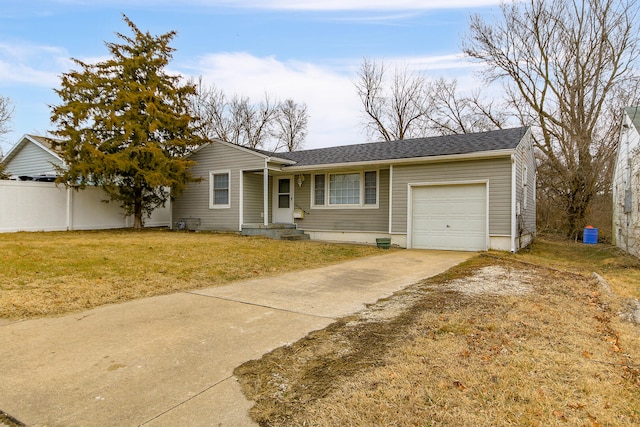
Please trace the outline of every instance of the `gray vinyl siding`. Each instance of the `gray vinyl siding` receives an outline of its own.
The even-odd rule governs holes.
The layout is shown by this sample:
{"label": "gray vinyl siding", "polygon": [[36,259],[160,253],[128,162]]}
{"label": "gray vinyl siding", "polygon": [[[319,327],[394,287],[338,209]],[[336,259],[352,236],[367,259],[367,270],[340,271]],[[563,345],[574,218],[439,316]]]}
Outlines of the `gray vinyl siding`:
{"label": "gray vinyl siding", "polygon": [[243,198],[244,202],[243,211],[243,224],[262,224],[264,221],[262,214],[264,209],[263,198],[263,186],[264,188],[263,173],[247,172],[244,175],[244,181]]}
{"label": "gray vinyl siding", "polygon": [[512,173],[510,156],[505,158],[475,160],[394,166],[392,177],[393,182],[392,197],[392,233],[407,233],[407,221],[408,183],[450,183],[472,181],[489,180],[489,235],[511,235],[511,185]]}
{"label": "gray vinyl siding", "polygon": [[10,175],[14,176],[29,175],[40,175],[55,174],[55,169],[54,165],[58,166],[62,166],[62,161],[33,143],[28,142],[19,149],[6,164],[6,172]]}
{"label": "gray vinyl siding", "polygon": [[[516,200],[520,207],[520,213],[517,217],[517,235],[535,234],[536,230],[536,202],[535,198],[536,176],[536,166],[532,143],[530,136],[526,136],[517,148],[515,156],[516,186]],[[527,182],[525,187],[523,180],[526,165],[527,175]],[[525,191],[526,193],[526,205],[525,202]]]}
{"label": "gray vinyl siding", "polygon": [[[305,219],[296,219],[299,228],[304,230],[335,231],[376,232],[388,233],[389,221],[388,217],[389,209],[389,169],[378,170],[379,176],[378,208],[347,208],[343,209],[329,208],[311,208],[311,190],[313,186],[313,174],[305,174],[303,183],[301,187],[295,184],[295,205],[305,211]],[[317,173],[328,173],[326,171]]]}
{"label": "gray vinyl siding", "polygon": [[[213,143],[204,147],[192,155],[190,159],[195,161],[196,165],[192,169],[192,176],[201,178],[200,182],[190,184],[186,189],[172,204],[173,211],[172,215],[174,222],[182,218],[199,218],[201,222],[201,229],[205,230],[228,231],[239,231],[240,225],[240,184],[243,170],[262,170],[264,166],[264,159],[259,155],[234,147],[219,143]],[[230,208],[210,209],[210,196],[209,192],[210,186],[210,171],[230,171]]]}

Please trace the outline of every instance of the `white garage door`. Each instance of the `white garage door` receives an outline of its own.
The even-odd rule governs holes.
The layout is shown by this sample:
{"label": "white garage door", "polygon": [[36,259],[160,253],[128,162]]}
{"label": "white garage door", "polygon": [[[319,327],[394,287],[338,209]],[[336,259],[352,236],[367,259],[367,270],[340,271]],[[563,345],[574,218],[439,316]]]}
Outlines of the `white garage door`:
{"label": "white garage door", "polygon": [[411,247],[423,249],[439,249],[473,251],[487,249],[487,229],[486,184],[466,184],[464,185],[449,185],[412,187]]}

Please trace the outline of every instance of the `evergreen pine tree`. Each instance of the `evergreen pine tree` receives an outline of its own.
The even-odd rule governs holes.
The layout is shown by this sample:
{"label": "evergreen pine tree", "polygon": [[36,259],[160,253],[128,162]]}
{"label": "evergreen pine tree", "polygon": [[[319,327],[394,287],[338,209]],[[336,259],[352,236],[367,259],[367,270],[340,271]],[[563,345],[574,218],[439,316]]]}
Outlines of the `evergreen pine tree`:
{"label": "evergreen pine tree", "polygon": [[52,133],[61,139],[54,144],[67,166],[59,169],[58,181],[79,189],[89,185],[98,185],[104,188],[112,200],[120,203],[126,214],[134,216],[134,230],[143,228],[143,215],[149,216],[154,209],[165,204],[170,197],[180,193],[189,182],[196,181],[189,172],[193,162],[184,157],[203,141],[194,132],[195,117],[190,116],[187,99],[195,93],[194,85],[180,83],[180,77],[167,74],[165,69],[172,58],[173,49],[169,44],[176,35],[174,31],[158,36],[141,32],[133,22],[123,15],[124,20],[133,33],[132,37],[116,33],[122,43],[105,43],[112,57],[92,65],[73,58],[80,71],[73,70],[62,75],[60,89],[55,90],[61,99],[61,104],[52,108],[52,121],[58,128]]}

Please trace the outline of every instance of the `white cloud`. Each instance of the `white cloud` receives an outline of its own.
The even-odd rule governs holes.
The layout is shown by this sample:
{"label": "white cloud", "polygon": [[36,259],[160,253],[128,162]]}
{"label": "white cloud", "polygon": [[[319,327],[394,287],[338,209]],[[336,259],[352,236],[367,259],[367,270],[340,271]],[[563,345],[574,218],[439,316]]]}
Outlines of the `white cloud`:
{"label": "white cloud", "polygon": [[221,3],[227,5],[239,7],[251,7],[268,9],[291,10],[314,10],[335,11],[358,10],[423,10],[446,9],[489,6],[500,4],[499,0],[302,0],[243,0],[217,1],[199,0],[203,4]]}
{"label": "white cloud", "polygon": [[471,91],[480,87],[483,83],[482,79],[479,73],[483,68],[482,64],[472,61],[461,53],[455,54],[398,58],[385,61],[386,68],[390,70],[396,67],[401,70],[406,69],[410,71],[424,74],[430,78],[437,79],[443,77],[449,80],[454,79],[458,80],[458,89],[463,92]]}
{"label": "white cloud", "polygon": [[12,84],[16,83],[21,84],[25,84],[52,87],[58,83],[59,81],[56,74],[49,71],[39,70],[27,65],[1,61],[0,59],[0,80],[5,84],[9,83]]}
{"label": "white cloud", "polygon": [[[304,102],[308,104],[310,119],[306,148],[313,148],[366,142],[367,138],[361,127],[362,109],[354,84],[361,59],[355,59],[351,62],[333,66],[297,61],[282,61],[273,56],[257,57],[248,53],[211,53],[202,57],[196,65],[189,68],[187,73],[195,77],[201,75],[206,83],[215,85],[229,96],[236,94],[247,96],[257,102],[264,97],[265,92],[279,99],[291,98],[298,102]],[[442,76],[449,78],[458,77],[460,89],[477,86],[477,80],[473,75],[476,66],[471,64],[460,55],[443,55],[445,56],[394,58],[385,59],[385,64],[389,70],[396,66],[422,72],[434,78]]]}
{"label": "white cloud", "polygon": [[222,6],[238,8],[246,8],[280,10],[317,11],[371,11],[408,10],[415,11],[424,10],[447,9],[495,6],[500,4],[501,0],[183,0],[178,2],[172,0],[56,0],[60,3],[75,5],[86,5],[107,4],[112,6],[120,4],[130,6],[157,6],[162,4],[175,5],[179,3],[213,7]]}
{"label": "white cloud", "polygon": [[25,44],[14,44],[0,43],[0,82],[7,83],[27,84],[36,86],[53,87],[58,85],[59,81],[59,75],[71,66],[68,53],[64,49],[52,46]]}
{"label": "white cloud", "polygon": [[359,101],[353,85],[353,76],[348,72],[327,68],[311,63],[296,61],[280,61],[274,57],[258,57],[245,53],[221,53],[204,56],[193,70],[189,70],[194,76],[201,75],[206,83],[215,85],[229,96],[236,94],[247,96],[256,102],[263,99],[265,92],[281,100],[290,98],[300,103],[304,102],[308,105],[309,125],[306,148],[315,148],[324,146],[350,144],[364,142],[366,137],[361,134],[359,124]]}

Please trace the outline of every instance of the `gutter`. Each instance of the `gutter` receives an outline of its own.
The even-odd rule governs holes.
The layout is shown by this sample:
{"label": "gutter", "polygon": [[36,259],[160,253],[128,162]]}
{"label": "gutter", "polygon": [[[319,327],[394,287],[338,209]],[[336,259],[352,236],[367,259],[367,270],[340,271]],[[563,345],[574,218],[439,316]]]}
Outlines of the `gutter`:
{"label": "gutter", "polygon": [[285,166],[284,169],[288,171],[305,171],[322,169],[345,168],[363,166],[368,167],[378,165],[398,165],[420,163],[437,163],[461,160],[468,160],[498,158],[515,155],[515,149],[505,149],[499,150],[449,155],[418,157],[395,159],[385,159],[369,161],[348,162],[340,163],[331,163],[296,166]]}

